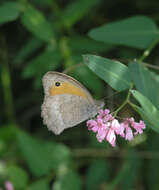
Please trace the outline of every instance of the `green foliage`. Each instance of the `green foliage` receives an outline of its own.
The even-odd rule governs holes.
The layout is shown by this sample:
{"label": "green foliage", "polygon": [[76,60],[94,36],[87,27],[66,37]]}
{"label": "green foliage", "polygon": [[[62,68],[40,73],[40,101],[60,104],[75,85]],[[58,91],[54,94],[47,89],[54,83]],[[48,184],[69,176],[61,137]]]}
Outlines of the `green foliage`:
{"label": "green foliage", "polygon": [[129,71],[127,67],[123,64],[117,61],[112,61],[108,59],[97,56],[91,55],[84,55],[84,63],[94,72],[105,81],[113,88],[118,91],[120,91],[130,88],[130,80],[131,82]]}
{"label": "green foliage", "polygon": [[65,170],[67,171],[62,171],[62,172],[58,177],[54,184],[52,189],[55,190],[80,190],[81,188],[81,184],[79,176],[74,172],[70,170]]}
{"label": "green foliage", "polygon": [[105,160],[99,159],[98,160],[94,160],[90,165],[87,171],[87,172],[86,189],[89,190],[95,190],[99,189],[99,185],[100,187],[103,183],[107,183],[108,181],[108,180],[110,173],[109,167]]}
{"label": "green foliage", "polygon": [[45,142],[41,142],[36,139],[33,138],[25,133],[21,131],[19,131],[17,136],[18,144],[23,156],[31,171],[35,176],[40,176],[45,175],[53,169],[56,169],[62,165],[67,165],[70,159],[70,151],[64,145],[60,145],[55,143]]}
{"label": "green foliage", "polygon": [[113,46],[106,44],[101,42],[95,41],[87,37],[83,36],[74,36],[69,39],[68,40],[68,44],[73,52],[76,53],[80,53],[80,58],[81,56],[81,54],[87,52],[101,52],[108,51],[114,48],[113,47]]}
{"label": "green foliage", "polygon": [[139,158],[136,152],[132,150],[127,152],[127,157],[118,174],[111,183],[111,185],[109,187],[110,190],[116,189],[114,188],[121,183],[121,186],[123,190],[125,190],[133,188],[135,186],[134,181],[136,180],[137,176],[141,163]]}
{"label": "green foliage", "polygon": [[[152,189],[157,190],[159,186],[158,179],[158,171],[159,167],[158,163],[159,159],[157,158],[155,159],[153,159],[147,160],[145,164],[148,167],[145,167],[146,173],[145,171],[146,175],[146,181],[149,189]],[[158,139],[158,134],[152,134],[154,135],[149,137],[147,145],[147,150],[151,152],[151,151],[155,152],[158,151],[159,142]]]}
{"label": "green foliage", "polygon": [[[158,97],[159,91],[159,84],[157,80],[155,78],[155,74],[151,72],[146,68],[142,65],[144,64],[136,63],[129,63],[129,69],[131,74],[131,78],[132,78],[135,85],[138,91],[142,93],[145,96],[158,108],[159,108],[159,95]],[[151,91],[149,88],[147,88],[148,86],[151,87]]]}
{"label": "green foliage", "polygon": [[137,100],[140,104],[142,108],[142,109],[137,106],[134,106],[134,107],[141,115],[144,119],[145,120],[149,123],[151,128],[153,129],[157,132],[159,132],[159,125],[158,127],[159,119],[159,112],[155,106],[151,103],[149,99],[148,99],[140,93],[137,91],[133,90],[132,93],[133,95]]}
{"label": "green foliage", "polygon": [[16,166],[9,166],[8,169],[8,175],[9,179],[13,184],[13,186],[17,189],[22,189],[26,188],[28,181],[28,176],[25,170],[23,170],[23,169]]}
{"label": "green foliage", "polygon": [[7,124],[9,125],[1,126],[0,131],[0,139],[9,143],[9,142],[13,142],[11,141],[15,140],[16,136],[16,132],[17,130],[13,124]]}
{"label": "green foliage", "polygon": [[159,36],[159,33],[157,27],[154,22],[150,19],[146,17],[142,16],[136,16],[134,17],[133,17],[105,25],[95,29],[91,30],[89,34],[93,39],[107,43],[118,45],[119,44],[137,48],[141,49],[145,49],[149,47]]}
{"label": "green foliage", "polygon": [[33,183],[29,186],[28,190],[50,190],[49,185],[47,180],[41,180],[37,181]]}
{"label": "green foliage", "polygon": [[[78,80],[80,81],[91,90],[92,90],[92,91],[94,94],[99,96],[102,93],[103,89],[103,85],[100,79],[92,72],[84,65],[80,66],[79,66],[78,70],[76,70],[73,72],[73,76]],[[85,76],[87,76],[87,80],[85,80]],[[94,85],[92,85],[92,81],[94,81]]]}
{"label": "green foliage", "polygon": [[47,7],[52,5],[52,0],[44,0],[46,1],[40,0],[32,0],[33,3],[38,6]]}
{"label": "green foliage", "polygon": [[19,3],[15,2],[5,2],[7,3],[3,3],[0,7],[0,25],[5,23],[8,22],[13,21],[17,19],[19,15],[22,10],[22,6]]}
{"label": "green foliage", "polygon": [[86,15],[88,15],[89,11],[91,11],[91,9],[97,5],[100,1],[101,0],[93,0],[89,1],[81,0],[80,1],[76,0],[74,1],[67,6],[64,10],[61,16],[61,21],[66,27],[70,27],[83,17]]}
{"label": "green foliage", "polygon": [[26,28],[36,36],[45,41],[48,42],[53,40],[54,36],[53,32],[52,27],[48,21],[47,23],[47,21],[41,12],[37,10],[30,5],[28,5],[25,9],[23,15],[21,17],[22,22]]}
{"label": "green foliage", "polygon": [[[155,190],[159,189],[158,175],[159,165],[158,149],[159,141],[158,135],[159,131],[159,100],[158,96],[159,92],[158,51],[159,33],[158,27],[159,21],[158,0],[147,1],[137,0],[124,2],[120,0],[118,2],[110,1],[92,0],[88,1],[80,0],[59,1],[55,0],[34,0],[30,1],[24,0],[0,0],[0,7],[0,83],[0,105],[1,109],[0,120],[0,188],[4,189],[6,180],[13,184],[15,190],[79,190],[120,189],[125,190],[134,189],[138,190],[142,189]],[[135,137],[134,141],[130,143],[118,140],[118,146],[114,149],[106,143],[98,143],[94,134],[88,132],[85,123],[68,130],[56,137],[44,127],[40,115],[40,107],[42,103],[43,92],[41,81],[43,74],[51,70],[64,71],[73,76],[88,88],[94,97],[105,99],[105,107],[110,109],[116,114],[120,121],[127,116],[133,117],[139,120],[140,115],[146,123],[147,127],[143,135]],[[136,16],[139,12],[145,14]]]}
{"label": "green foliage", "polygon": [[41,47],[42,47],[43,43],[44,42],[38,39],[39,38],[32,37],[32,38],[27,41],[27,42],[18,53],[14,59],[14,61],[16,64],[20,64],[22,62],[27,58],[35,52],[33,51],[35,51]]}
{"label": "green foliage", "polygon": [[[61,60],[61,58],[60,54],[58,50],[57,51],[49,49],[46,50],[30,62],[26,68],[23,73],[23,76],[24,78],[35,77],[35,79],[34,86],[39,87],[41,84],[41,79],[42,77],[47,71],[52,70],[56,70],[57,66],[58,67]],[[37,71],[37,67],[39,68]]]}

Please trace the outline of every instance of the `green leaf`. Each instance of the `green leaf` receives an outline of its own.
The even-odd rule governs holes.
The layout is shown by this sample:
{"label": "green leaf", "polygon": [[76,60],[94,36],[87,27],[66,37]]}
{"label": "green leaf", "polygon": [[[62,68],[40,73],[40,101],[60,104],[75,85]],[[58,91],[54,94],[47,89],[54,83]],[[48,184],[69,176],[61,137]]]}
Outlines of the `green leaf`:
{"label": "green leaf", "polygon": [[104,141],[100,143],[97,141],[96,134],[94,132],[90,132],[89,135],[89,142],[88,146],[99,149],[101,148],[106,149],[104,148],[108,148],[111,146],[105,141]]}
{"label": "green leaf", "polygon": [[63,167],[70,166],[70,164],[72,160],[71,153],[70,151],[65,145],[61,144],[54,143],[48,142],[46,142],[44,146],[46,151],[48,155],[47,155],[50,159],[51,168],[58,170],[59,168]]}
{"label": "green leaf", "polygon": [[2,126],[0,128],[0,139],[5,141],[5,142],[9,143],[14,141],[16,137],[16,133],[18,129],[16,128],[17,127],[12,124],[13,123],[8,123],[10,124]]}
{"label": "green leaf", "polygon": [[41,143],[35,139],[34,139],[28,135],[23,132],[19,132],[17,137],[18,143],[18,145],[21,151],[24,158],[24,159],[28,165],[32,173],[37,176],[41,176],[48,173],[49,172],[51,168],[50,163],[50,157],[48,157],[48,154],[42,142]]}
{"label": "green leaf", "polygon": [[18,64],[22,62],[27,58],[30,56],[38,49],[43,45],[43,41],[40,40],[34,37],[33,37],[29,39],[21,48],[18,52],[14,59],[14,62]]}
{"label": "green leaf", "polygon": [[98,160],[94,160],[90,165],[87,172],[86,189],[89,190],[98,190],[102,184],[107,182],[109,177],[109,173],[110,173],[108,166],[105,160],[100,159]]}
{"label": "green leaf", "polygon": [[114,23],[106,24],[97,28],[93,29],[89,32],[89,36],[94,39],[98,41],[101,41],[107,43],[118,45],[123,45],[137,48],[141,49],[145,49],[149,47],[155,40],[159,38],[159,33],[156,25],[150,18],[143,16],[135,16],[133,17],[115,22]]}
{"label": "green leaf", "polygon": [[106,44],[105,43],[96,41],[91,39],[87,37],[81,36],[74,36],[69,39],[68,40],[68,44],[73,52],[83,53],[96,52],[106,52],[112,49],[113,47],[113,46]]}
{"label": "green leaf", "polygon": [[156,107],[151,103],[151,101],[139,92],[135,90],[131,90],[131,91],[133,95],[138,101],[142,107],[147,113],[152,113],[150,114],[155,115],[156,113],[156,117],[159,117],[159,115],[157,114],[159,114]]}
{"label": "green leaf", "polygon": [[55,70],[58,66],[61,59],[61,57],[60,52],[56,51],[49,50],[45,50],[45,51],[40,54],[40,55],[35,58],[29,63],[28,64],[25,68],[24,72],[23,73],[23,77],[25,78],[36,77],[36,75],[40,75],[45,73],[46,72],[50,70]]}
{"label": "green leaf", "polygon": [[8,169],[8,176],[9,180],[14,184],[12,185],[16,188],[14,189],[24,189],[27,185],[28,181],[28,177],[27,173],[23,169],[16,166],[9,166]]}
{"label": "green leaf", "polygon": [[140,115],[146,123],[146,125],[151,127],[155,132],[159,133],[158,124],[157,122],[159,121],[154,121],[157,119],[155,118],[156,116],[155,117],[150,115],[150,113],[148,113],[143,109],[138,106],[135,106],[134,108]]}
{"label": "green leaf", "polygon": [[37,139],[33,138],[27,134],[21,131],[17,134],[17,142],[20,149],[24,158],[32,173],[36,176],[42,176],[48,174],[48,172],[52,169],[57,169],[62,165],[68,165],[70,160],[71,160],[70,153],[70,151],[63,145],[54,143],[38,141]]}
{"label": "green leaf", "polygon": [[144,96],[139,92],[134,90],[131,91],[133,95],[140,104],[142,108],[142,110],[140,107],[136,106],[134,107],[143,118],[145,120],[149,123],[150,127],[157,132],[159,132],[159,112],[156,107],[152,104],[150,100]]}
{"label": "green leaf", "polygon": [[7,3],[3,3],[0,7],[0,24],[3,24],[7,22],[13,21],[17,19],[19,15],[22,10],[22,8],[20,4],[15,2],[5,2]]}
{"label": "green leaf", "polygon": [[83,56],[84,58],[84,63],[95,73],[106,82],[113,88],[118,91],[121,91],[130,88],[130,84],[131,80],[128,68],[123,64],[119,62],[97,56],[88,54]]}
{"label": "green leaf", "polygon": [[37,181],[33,183],[29,186],[27,190],[50,190],[49,184],[48,181],[44,180],[40,180],[38,181]]}
{"label": "green leaf", "polygon": [[100,1],[101,0],[93,0],[89,1],[81,0],[75,0],[77,1],[72,1],[72,3],[70,3],[64,10],[63,8],[63,13],[61,17],[61,21],[65,26],[70,27],[78,21],[92,10],[94,6],[95,7]]}
{"label": "green leaf", "polygon": [[61,56],[60,52],[57,50],[58,51],[49,50],[45,50],[45,51],[35,58],[29,63],[28,64],[25,68],[22,74],[23,77],[26,78],[34,77],[35,80],[34,85],[35,87],[39,87],[41,84],[41,79],[43,75],[46,72],[50,70],[54,70],[58,67],[60,66]]}
{"label": "green leaf", "polygon": [[114,190],[120,184],[122,184],[122,188],[120,188],[124,190],[136,188],[134,186],[137,176],[140,165],[141,164],[139,159],[138,156],[135,151],[131,150],[132,151],[129,151],[126,159],[123,163],[123,164],[120,170],[116,176],[113,180],[108,189],[110,190]]}
{"label": "green leaf", "polygon": [[73,171],[69,170],[65,172],[58,177],[53,186],[52,190],[81,190],[81,183],[80,178],[77,173],[76,173]]}
{"label": "green leaf", "polygon": [[138,179],[139,174],[140,176],[141,163],[142,165],[141,160],[137,154],[137,152],[135,152],[132,148],[131,152],[129,149],[128,156],[126,162],[130,164],[131,165],[131,169],[129,171],[128,175],[126,177],[126,181],[124,178],[122,181],[121,189],[124,190],[133,189],[133,187],[134,187],[136,183],[136,179]]}
{"label": "green leaf", "polygon": [[146,150],[151,152],[152,156],[154,153],[154,157],[151,158],[153,159],[147,159],[146,164],[145,162],[146,166],[146,171],[144,170],[145,177],[146,177],[145,181],[147,186],[148,186],[148,190],[149,189],[157,190],[159,186],[158,177],[158,173],[159,169],[158,158],[157,160],[155,155],[157,151],[158,153],[159,142],[158,138],[158,134],[157,133],[153,133],[150,137],[150,134],[146,144],[147,145],[146,148],[147,148]]}
{"label": "green leaf", "polygon": [[51,25],[45,18],[41,12],[37,10],[33,7],[29,5],[25,8],[23,15],[21,16],[21,20],[25,27],[37,37],[47,42],[49,42],[54,39],[54,35],[53,30]]}
{"label": "green leaf", "polygon": [[159,84],[156,80],[151,72],[141,64],[137,63],[130,63],[129,65],[129,69],[131,74],[131,78],[132,78],[138,91],[142,93],[145,96],[158,108],[159,108],[159,95],[158,97],[159,91]]}
{"label": "green leaf", "polygon": [[51,5],[52,7],[52,0],[44,0],[46,1],[42,0],[32,0],[32,1],[35,5],[39,7],[39,6],[43,8],[45,7],[49,7],[49,9]]}
{"label": "green leaf", "polygon": [[[74,77],[87,87],[92,91],[94,95],[99,96],[101,95],[103,91],[103,86],[104,88],[102,81],[90,70],[84,65],[80,65],[82,66],[76,67],[78,68],[73,71],[73,77]],[[84,78],[87,77],[87,80]],[[93,86],[92,84],[93,82]]]}

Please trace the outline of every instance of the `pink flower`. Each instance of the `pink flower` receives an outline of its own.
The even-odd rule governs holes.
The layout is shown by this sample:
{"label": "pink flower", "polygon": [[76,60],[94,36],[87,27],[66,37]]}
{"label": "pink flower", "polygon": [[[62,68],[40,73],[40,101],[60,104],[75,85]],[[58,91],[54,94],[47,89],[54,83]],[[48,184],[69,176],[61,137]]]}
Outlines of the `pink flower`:
{"label": "pink flower", "polygon": [[111,127],[116,133],[116,134],[120,134],[121,130],[121,127],[119,121],[117,119],[113,119],[115,120],[112,120]]}
{"label": "pink flower", "polygon": [[143,129],[145,129],[145,126],[144,121],[140,120],[140,122],[138,123],[136,122],[132,123],[132,127],[137,131],[133,134],[135,135],[144,133],[143,132]]}
{"label": "pink flower", "polygon": [[106,109],[107,110],[100,110],[96,120],[91,120],[87,121],[87,123],[88,129],[94,131],[92,132],[97,132],[97,133],[96,137],[99,142],[102,142],[104,140],[108,141],[112,146],[115,146],[116,137],[115,134],[115,130],[120,127],[118,120],[114,119],[112,115],[110,114],[110,110]]}
{"label": "pink flower", "polygon": [[122,137],[125,137],[126,140],[131,141],[133,138],[133,134],[132,130],[129,126],[131,121],[131,117],[130,119],[128,118],[126,119],[125,120],[122,124],[121,122],[121,125],[123,128],[125,132],[125,135]]}
{"label": "pink flower", "polygon": [[107,135],[106,136],[106,140],[114,147],[116,144],[116,137],[115,132],[111,127],[108,131]]}
{"label": "pink flower", "polygon": [[102,142],[105,138],[107,134],[107,130],[101,129],[99,129],[97,134],[96,137],[99,142]]}
{"label": "pink flower", "polygon": [[94,120],[88,120],[87,122],[88,130],[93,130],[91,131],[96,132],[98,130],[98,126],[96,121]]}
{"label": "pink flower", "polygon": [[[104,140],[109,142],[113,147],[116,146],[116,135],[119,135],[126,140],[130,141],[133,140],[134,136],[135,135],[143,133],[143,129],[145,129],[145,125],[143,121],[141,119],[139,123],[135,122],[134,118],[133,117],[129,118],[126,118],[122,123],[118,123],[120,122],[110,114],[110,110],[106,109],[104,110],[100,109],[99,114],[95,120],[88,120],[87,122],[88,130],[90,130],[96,133],[96,137],[99,142],[101,142]],[[134,133],[132,129],[136,129]]]}
{"label": "pink flower", "polygon": [[133,138],[133,133],[131,128],[127,126],[126,128],[126,132],[125,139],[129,141],[131,141]]}
{"label": "pink flower", "polygon": [[9,181],[7,181],[6,180],[5,185],[6,190],[14,190],[14,188],[11,182]]}
{"label": "pink flower", "polygon": [[98,141],[101,142],[103,141],[107,133],[107,130],[109,123],[105,124],[102,119],[97,118],[99,119],[97,119],[98,128],[97,132],[97,136],[96,136]]}
{"label": "pink flower", "polygon": [[105,122],[110,121],[108,120],[113,120],[113,117],[110,113],[109,115],[110,111],[109,109],[101,110],[103,109],[99,110],[98,114],[99,113],[100,114],[96,117],[99,119],[101,119]]}
{"label": "pink flower", "polygon": [[110,113],[110,110],[108,109],[102,110],[104,109],[100,109],[99,112],[98,112],[101,117],[103,116],[104,117]]}
{"label": "pink flower", "polygon": [[126,122],[133,128],[137,131],[133,134],[135,135],[144,133],[143,132],[143,129],[145,129],[145,126],[144,121],[140,120],[139,124],[137,121],[136,123],[133,117],[129,118],[128,118],[124,121]]}
{"label": "pink flower", "polygon": [[121,127],[119,127],[115,130],[117,135],[119,135],[124,138],[125,137],[124,130],[125,132],[125,127],[124,123],[121,123],[120,126]]}

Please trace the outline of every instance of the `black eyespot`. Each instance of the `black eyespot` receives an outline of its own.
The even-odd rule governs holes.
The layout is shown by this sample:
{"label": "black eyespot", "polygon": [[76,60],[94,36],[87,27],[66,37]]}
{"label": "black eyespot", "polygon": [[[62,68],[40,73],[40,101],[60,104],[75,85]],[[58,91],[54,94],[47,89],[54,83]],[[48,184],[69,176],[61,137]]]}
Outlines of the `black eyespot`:
{"label": "black eyespot", "polygon": [[55,85],[55,86],[59,87],[57,86],[60,86],[60,82],[56,82]]}

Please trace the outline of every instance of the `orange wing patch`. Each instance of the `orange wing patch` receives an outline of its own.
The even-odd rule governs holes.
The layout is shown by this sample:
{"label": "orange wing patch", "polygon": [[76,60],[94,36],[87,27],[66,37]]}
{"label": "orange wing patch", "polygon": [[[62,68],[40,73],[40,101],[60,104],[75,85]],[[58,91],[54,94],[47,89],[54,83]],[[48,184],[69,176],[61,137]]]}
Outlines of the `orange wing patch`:
{"label": "orange wing patch", "polygon": [[50,89],[50,95],[53,96],[61,94],[70,94],[78,96],[81,96],[88,99],[88,97],[86,93],[78,87],[77,87],[74,85],[70,83],[66,82],[63,82],[59,85],[61,86],[57,86],[53,85]]}

